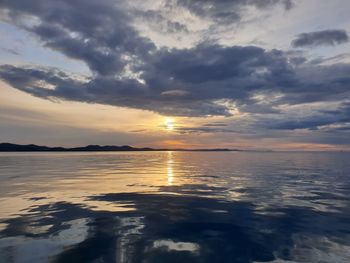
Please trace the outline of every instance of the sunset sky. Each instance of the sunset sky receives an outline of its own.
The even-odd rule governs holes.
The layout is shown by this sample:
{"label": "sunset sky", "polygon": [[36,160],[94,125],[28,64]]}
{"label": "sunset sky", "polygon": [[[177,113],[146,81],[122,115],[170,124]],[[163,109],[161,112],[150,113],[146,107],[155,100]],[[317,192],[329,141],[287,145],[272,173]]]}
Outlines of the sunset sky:
{"label": "sunset sky", "polygon": [[131,1],[111,0],[0,0],[0,142],[57,146],[77,146],[90,144],[143,146],[177,148],[215,148],[222,147],[246,149],[316,150],[350,150],[350,44],[349,39],[350,19],[350,0],[135,0]]}

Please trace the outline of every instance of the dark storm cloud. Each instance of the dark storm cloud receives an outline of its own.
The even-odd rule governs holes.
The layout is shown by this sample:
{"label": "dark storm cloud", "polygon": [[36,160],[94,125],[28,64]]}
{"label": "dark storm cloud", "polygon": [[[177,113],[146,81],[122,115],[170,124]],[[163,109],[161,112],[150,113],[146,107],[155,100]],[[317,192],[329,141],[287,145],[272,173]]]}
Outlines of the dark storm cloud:
{"label": "dark storm cloud", "polygon": [[[0,66],[0,77],[14,87],[38,97],[55,100],[69,100],[150,110],[162,114],[184,116],[231,115],[232,103],[242,112],[274,114],[279,114],[277,107],[282,104],[297,104],[311,102],[342,100],[349,93],[350,75],[350,66],[346,64],[337,64],[330,66],[309,63],[299,54],[297,61],[289,53],[278,50],[267,50],[253,46],[237,46],[227,47],[214,44],[202,44],[186,49],[177,49],[157,48],[150,40],[140,36],[132,26],[132,17],[124,8],[123,1],[64,0],[54,1],[34,0],[30,2],[3,0],[0,5],[7,13],[10,20],[35,35],[48,47],[87,64],[92,73],[90,78],[81,80],[57,69],[48,68],[18,67],[4,65]],[[197,13],[210,12],[205,14],[216,17],[220,15],[219,10],[230,10],[235,7],[252,5],[258,8],[263,8],[282,3],[286,8],[290,8],[291,1],[274,0],[262,1],[247,0],[225,1],[192,1],[178,0],[173,3],[184,6]],[[263,93],[268,98],[276,94],[283,95],[274,101],[256,99],[255,95]],[[28,20],[28,16],[32,19],[31,23],[23,24],[23,18]],[[208,5],[213,6],[207,10]]]}
{"label": "dark storm cloud", "polygon": [[[21,68],[10,66],[1,66],[0,73],[1,78],[13,86],[36,96],[50,99],[54,98],[129,107],[150,110],[164,114],[184,116],[230,115],[230,107],[217,101],[226,100],[233,101],[241,111],[254,112],[279,113],[273,108],[281,104],[295,104],[311,102],[339,100],[349,92],[349,80],[350,66],[343,64],[328,66],[305,64],[297,67],[288,63],[288,59],[283,52],[275,50],[268,51],[255,47],[224,47],[216,45],[200,46],[190,49],[158,50],[146,63],[135,65],[132,69],[140,73],[141,82],[133,78],[98,74],[86,81],[79,81],[56,69],[47,69]],[[284,94],[277,102],[269,103],[258,101],[253,97],[256,92],[264,92],[269,96],[275,93]],[[166,96],[163,94],[173,93],[181,90],[181,96]]]}
{"label": "dark storm cloud", "polygon": [[307,129],[313,130],[319,128],[317,127],[332,124],[338,121],[338,118],[330,117],[331,116],[326,116],[320,115],[322,116],[313,116],[308,118],[304,118],[299,120],[279,121],[276,121],[268,128],[286,130]]}
{"label": "dark storm cloud", "polygon": [[[0,2],[0,8],[5,9],[12,21],[33,33],[48,47],[61,52],[67,56],[76,59],[84,61],[90,68],[94,72],[101,75],[105,75],[116,74],[122,70],[127,62],[126,60],[132,56],[134,60],[144,58],[146,54],[155,48],[154,44],[148,40],[139,36],[133,27],[129,25],[130,21],[130,17],[121,9],[122,1],[115,1],[103,0],[99,1],[89,0],[75,0],[43,1],[45,0],[21,1],[4,0]],[[34,18],[33,27],[20,23],[21,18],[28,16]]]}
{"label": "dark storm cloud", "polygon": [[287,120],[274,120],[269,123],[265,120],[265,124],[269,127],[267,128],[286,130],[304,129],[315,130],[320,128],[323,126],[344,124],[350,122],[350,103],[346,102],[341,104],[337,109],[333,110],[322,110],[308,117],[300,118],[296,119],[290,118]]}
{"label": "dark storm cloud", "polygon": [[119,80],[115,78],[96,78],[85,82],[77,80],[56,69],[48,69],[18,68],[8,65],[4,65],[0,67],[0,77],[14,87],[38,97],[49,99],[60,99],[103,104],[118,106],[130,107],[154,111],[167,115],[192,116],[219,115],[229,115],[227,108],[221,105],[217,105],[208,99],[197,99],[195,98],[184,100],[177,98],[170,98],[163,96],[156,91],[149,89],[135,80],[131,79]]}
{"label": "dark storm cloud", "polygon": [[295,47],[301,47],[320,46],[324,45],[325,46],[333,46],[339,44],[345,43],[349,41],[349,37],[346,31],[344,30],[325,30],[321,31],[307,33],[303,33],[298,35],[297,38],[292,41],[292,46]]}
{"label": "dark storm cloud", "polygon": [[69,97],[73,100],[83,101],[88,99],[87,97],[83,97],[81,91],[83,83],[72,78],[65,73],[62,72],[57,69],[35,68],[17,68],[10,65],[2,65],[0,68],[0,77],[18,89],[26,92],[38,97],[49,99],[51,99],[63,96]]}
{"label": "dark storm cloud", "polygon": [[[282,81],[272,76],[294,75],[287,65],[286,60],[281,52],[275,51],[268,52],[256,47],[233,47],[227,48],[216,46],[200,46],[185,50],[159,50],[145,63],[133,67],[135,71],[141,72],[140,77],[145,81],[142,83],[133,78],[105,75],[96,75],[88,81],[84,82],[77,81],[56,69],[17,68],[12,66],[1,66],[0,76],[14,87],[43,98],[55,98],[138,108],[151,110],[165,114],[189,116],[222,115],[230,115],[229,108],[215,102],[222,99],[231,99],[243,104],[249,101],[250,93],[256,90],[276,87]],[[184,96],[163,96],[175,90],[181,90]],[[260,74],[261,68],[267,71]]]}

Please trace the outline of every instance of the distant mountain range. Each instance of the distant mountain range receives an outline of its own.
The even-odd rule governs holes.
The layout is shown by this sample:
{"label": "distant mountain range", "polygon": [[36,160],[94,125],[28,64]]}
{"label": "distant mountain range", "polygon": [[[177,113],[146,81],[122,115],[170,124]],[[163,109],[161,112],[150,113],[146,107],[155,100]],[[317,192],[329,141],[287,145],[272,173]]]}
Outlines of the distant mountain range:
{"label": "distant mountain range", "polygon": [[126,145],[124,146],[110,146],[90,145],[82,147],[67,148],[63,147],[56,147],[40,146],[32,144],[28,145],[22,145],[7,143],[0,143],[0,152],[66,152],[64,151],[71,152],[86,152],[101,151],[105,152],[112,151],[240,151],[237,149],[196,149],[165,149],[143,148],[137,148]]}

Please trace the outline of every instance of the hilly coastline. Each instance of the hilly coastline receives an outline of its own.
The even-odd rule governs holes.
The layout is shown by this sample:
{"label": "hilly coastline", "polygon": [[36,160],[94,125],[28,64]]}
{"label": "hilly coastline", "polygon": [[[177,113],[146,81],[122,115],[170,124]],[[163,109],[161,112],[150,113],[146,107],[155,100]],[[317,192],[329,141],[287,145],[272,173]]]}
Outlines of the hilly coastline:
{"label": "hilly coastline", "polygon": [[145,148],[139,148],[126,145],[122,146],[117,146],[109,145],[105,146],[95,145],[91,145],[80,147],[67,148],[65,147],[57,147],[41,146],[33,144],[26,145],[22,145],[9,143],[0,143],[0,152],[90,152],[99,151],[103,152],[116,151],[240,151],[237,149],[229,149],[225,148],[211,149],[160,149],[144,147]]}

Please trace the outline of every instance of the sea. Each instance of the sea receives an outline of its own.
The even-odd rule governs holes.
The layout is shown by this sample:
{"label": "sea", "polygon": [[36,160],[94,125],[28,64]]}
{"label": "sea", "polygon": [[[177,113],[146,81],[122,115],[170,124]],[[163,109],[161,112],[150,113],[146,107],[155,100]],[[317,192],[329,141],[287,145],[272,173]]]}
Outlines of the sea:
{"label": "sea", "polygon": [[246,263],[257,262],[291,263],[295,262],[350,263],[350,152],[201,152],[155,151],[151,152],[70,152],[0,153],[0,263],[40,263],[53,262],[57,263],[152,262],[176,263],[233,262]]}

